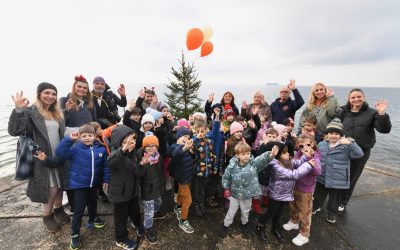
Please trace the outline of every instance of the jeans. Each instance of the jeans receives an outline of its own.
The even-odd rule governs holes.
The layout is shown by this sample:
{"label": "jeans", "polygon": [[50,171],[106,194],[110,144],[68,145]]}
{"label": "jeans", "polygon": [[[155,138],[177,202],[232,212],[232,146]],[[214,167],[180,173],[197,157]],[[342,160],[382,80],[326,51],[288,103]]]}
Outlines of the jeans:
{"label": "jeans", "polygon": [[72,219],[71,229],[72,231],[72,235],[79,234],[81,225],[82,218],[87,205],[88,210],[89,222],[93,222],[97,215],[97,197],[98,187],[93,187],[89,188],[75,189],[73,190],[74,196],[74,211]]}

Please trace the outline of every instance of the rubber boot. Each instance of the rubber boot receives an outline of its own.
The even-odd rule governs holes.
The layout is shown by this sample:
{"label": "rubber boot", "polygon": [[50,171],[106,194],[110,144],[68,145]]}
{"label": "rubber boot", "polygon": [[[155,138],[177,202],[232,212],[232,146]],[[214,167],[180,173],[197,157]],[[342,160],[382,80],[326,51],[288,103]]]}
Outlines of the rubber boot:
{"label": "rubber boot", "polygon": [[55,221],[54,217],[54,213],[51,213],[51,214],[43,216],[43,222],[47,231],[52,232],[58,232],[56,231],[60,230],[61,226],[58,222]]}
{"label": "rubber boot", "polygon": [[68,214],[64,211],[64,207],[62,206],[58,208],[55,208],[54,211],[54,217],[55,221],[62,225],[68,224],[70,222],[70,218]]}

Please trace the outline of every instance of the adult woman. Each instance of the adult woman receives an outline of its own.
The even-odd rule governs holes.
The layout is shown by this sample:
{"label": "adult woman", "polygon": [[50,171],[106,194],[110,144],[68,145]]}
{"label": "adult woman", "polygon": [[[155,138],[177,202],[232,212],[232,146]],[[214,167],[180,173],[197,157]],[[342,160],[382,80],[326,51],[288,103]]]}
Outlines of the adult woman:
{"label": "adult woman", "polygon": [[307,103],[306,109],[302,113],[300,119],[299,126],[299,130],[301,133],[304,123],[305,119],[311,116],[315,116],[317,119],[317,130],[321,135],[325,135],[326,127],[330,123],[332,119],[336,117],[338,105],[337,99],[335,98],[332,90],[328,90],[325,84],[321,83],[315,83],[312,87]]}
{"label": "adult woman", "polygon": [[341,107],[338,111],[338,116],[343,123],[345,136],[353,138],[362,149],[364,153],[363,157],[355,160],[351,160],[350,171],[350,188],[346,190],[343,190],[341,197],[341,206],[339,207],[339,211],[343,211],[350,199],[354,190],[356,184],[370,155],[370,151],[376,143],[375,129],[381,133],[389,133],[391,129],[391,122],[389,116],[386,112],[388,104],[387,100],[379,100],[375,105],[375,109],[369,107],[368,103],[365,100],[365,95],[361,89],[355,88],[350,91],[349,94],[347,104]]}
{"label": "adult woman", "polygon": [[[15,107],[10,117],[8,125],[8,131],[11,136],[16,136],[27,135],[39,146],[39,150],[45,153],[46,156],[50,157],[55,154],[56,147],[62,138],[64,133],[65,128],[63,124],[63,114],[59,107],[57,99],[57,90],[55,86],[49,83],[42,82],[37,87],[37,97],[32,106],[28,107],[29,100],[23,96],[23,92],[16,93],[12,98],[15,104]],[[35,160],[34,165],[33,175],[29,180],[27,190],[27,196],[34,202],[42,203],[44,225],[48,231],[53,232],[60,230],[60,224],[65,224],[69,222],[70,218],[64,211],[62,204],[62,179],[58,168],[47,168],[43,166],[39,160]]]}
{"label": "adult woman", "polygon": [[221,111],[220,115],[222,115],[225,107],[225,105],[229,105],[232,109],[235,114],[235,116],[239,115],[239,111],[236,105],[235,104],[235,99],[232,93],[233,92],[228,91],[226,92],[225,92],[219,103],[217,103],[212,106],[212,104],[214,100],[214,93],[210,93],[207,101],[205,105],[205,112],[207,115],[207,119],[211,121],[211,117],[214,112],[214,107],[220,107]]}
{"label": "adult woman", "polygon": [[89,90],[89,86],[87,80],[81,75],[75,77],[75,81],[72,87],[72,91],[67,96],[60,99],[61,107],[64,113],[65,119],[65,127],[79,127],[89,122],[96,121],[96,112],[91,92]]}
{"label": "adult woman", "polygon": [[261,91],[256,91],[253,96],[253,103],[249,104],[248,105],[246,101],[243,101],[241,109],[241,116],[245,117],[245,119],[249,121],[249,120],[253,119],[253,116],[258,114],[260,116],[264,116],[260,119],[262,120],[265,116],[265,121],[269,123],[270,124],[272,120],[272,116],[271,109],[269,105],[265,100],[265,98]]}

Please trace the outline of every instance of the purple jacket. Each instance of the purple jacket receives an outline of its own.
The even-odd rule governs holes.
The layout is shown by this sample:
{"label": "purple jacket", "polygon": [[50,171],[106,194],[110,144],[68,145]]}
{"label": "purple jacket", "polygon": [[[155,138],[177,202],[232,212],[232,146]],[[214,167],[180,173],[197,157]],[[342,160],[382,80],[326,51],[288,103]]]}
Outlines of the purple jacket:
{"label": "purple jacket", "polygon": [[[301,192],[308,193],[313,193],[315,188],[317,177],[317,176],[321,174],[321,166],[320,162],[321,156],[319,151],[316,151],[313,158],[315,160],[316,164],[309,173],[303,177],[297,180],[295,185],[295,189]],[[297,158],[301,158],[301,152],[299,151],[298,155],[297,153]]]}
{"label": "purple jacket", "polygon": [[279,161],[275,159],[270,162],[272,166],[272,175],[269,183],[268,190],[268,197],[274,200],[281,201],[294,201],[293,192],[295,185],[295,181],[302,177],[306,175],[311,171],[312,167],[307,161],[306,163],[306,157],[302,157],[301,159],[297,160],[292,160],[292,165],[296,169],[291,169],[283,167]]}

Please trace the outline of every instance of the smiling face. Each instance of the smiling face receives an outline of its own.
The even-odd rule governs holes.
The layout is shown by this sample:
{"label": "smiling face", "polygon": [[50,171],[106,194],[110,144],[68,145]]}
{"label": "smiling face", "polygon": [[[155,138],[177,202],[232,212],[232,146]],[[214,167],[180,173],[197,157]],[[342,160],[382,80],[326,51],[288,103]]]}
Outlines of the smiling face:
{"label": "smiling face", "polygon": [[334,144],[339,141],[341,137],[340,134],[339,134],[335,132],[329,132],[328,135],[329,140],[331,144]]}
{"label": "smiling face", "polygon": [[233,98],[232,97],[231,93],[227,93],[223,96],[224,104],[231,104]]}
{"label": "smiling face", "polygon": [[354,91],[350,93],[348,101],[352,107],[359,108],[363,105],[365,98],[363,93],[359,91]]}
{"label": "smiling face", "polygon": [[254,95],[253,98],[253,102],[256,106],[257,105],[261,104],[263,98],[262,98],[261,94],[258,94],[258,93]]}
{"label": "smiling face", "polygon": [[157,149],[157,145],[152,144],[150,145],[149,145],[145,147],[145,152],[151,156],[155,156],[154,155],[157,151],[158,147]]}
{"label": "smiling face", "polygon": [[144,100],[147,104],[151,104],[153,100],[154,95],[150,93],[147,93],[146,91]]}
{"label": "smiling face", "polygon": [[241,164],[243,165],[249,161],[250,159],[251,154],[250,151],[246,151],[248,152],[242,152],[238,154],[237,155],[238,158],[240,163]]}
{"label": "smiling face", "polygon": [[93,87],[95,92],[98,94],[102,94],[105,90],[105,83],[103,82],[95,82],[94,84],[93,82]]}
{"label": "smiling face", "polygon": [[88,90],[88,84],[83,82],[78,81],[78,83],[77,81],[74,87],[74,91],[77,97],[79,98],[83,98],[87,94]]}
{"label": "smiling face", "polygon": [[320,84],[317,84],[314,89],[313,93],[316,99],[323,99],[326,95],[327,91],[324,85]]}
{"label": "smiling face", "polygon": [[39,99],[43,104],[43,105],[48,107],[53,104],[57,101],[57,92],[55,90],[51,89],[46,89],[41,92],[40,91]]}

